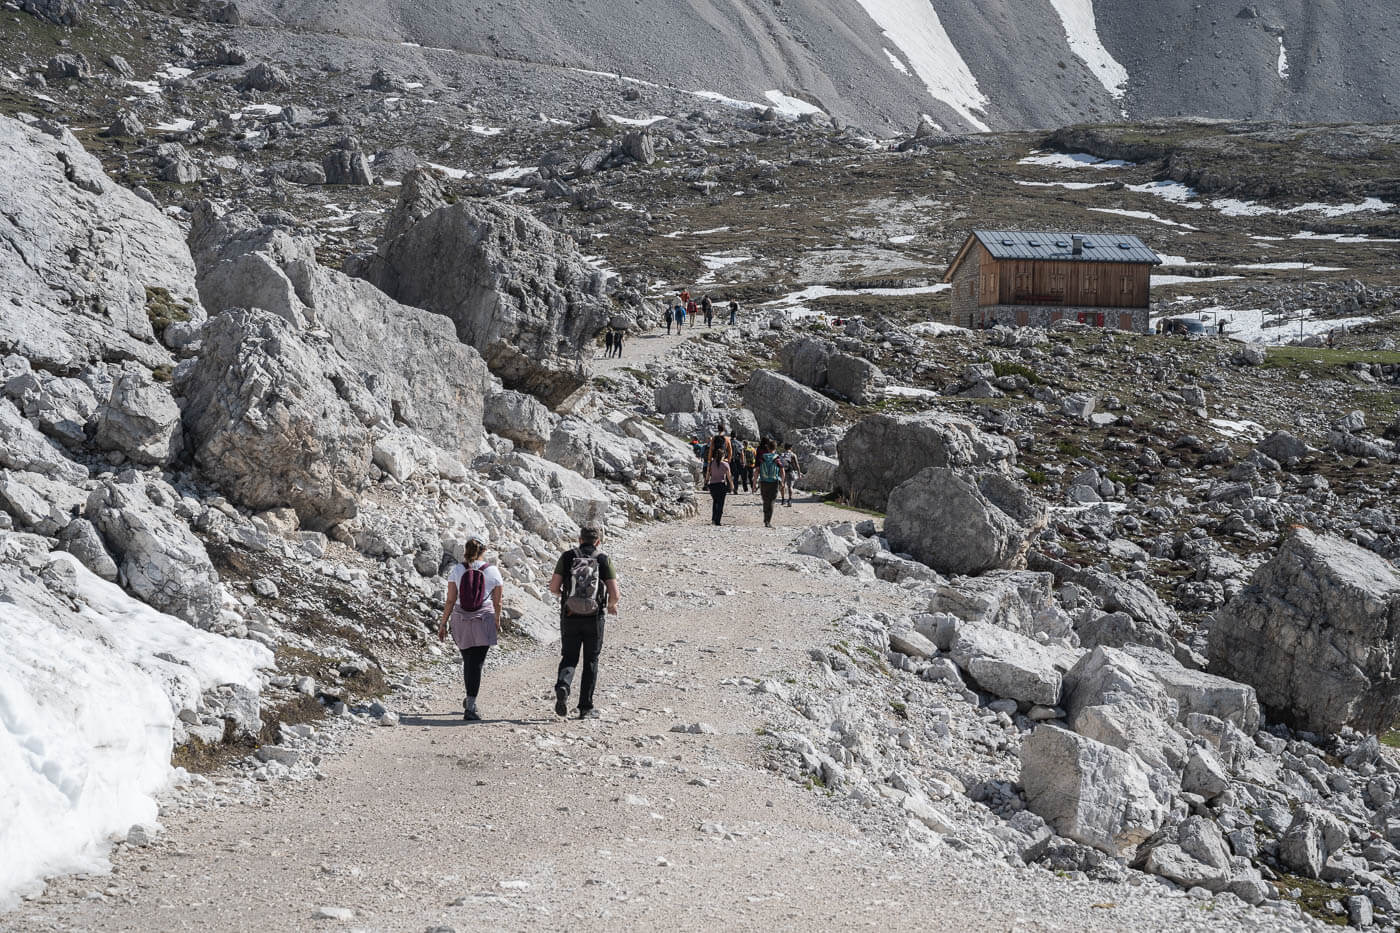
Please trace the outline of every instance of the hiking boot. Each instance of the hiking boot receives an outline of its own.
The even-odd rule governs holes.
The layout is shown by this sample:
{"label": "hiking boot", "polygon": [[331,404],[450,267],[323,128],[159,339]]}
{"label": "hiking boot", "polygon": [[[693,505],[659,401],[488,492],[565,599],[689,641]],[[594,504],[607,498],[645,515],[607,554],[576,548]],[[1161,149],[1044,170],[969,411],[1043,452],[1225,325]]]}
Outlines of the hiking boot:
{"label": "hiking boot", "polygon": [[600,714],[596,709],[591,708],[587,709],[580,709],[578,712],[578,720],[587,720],[600,719]]}
{"label": "hiking boot", "polygon": [[556,714],[561,717],[567,717],[568,712],[567,703],[568,692],[561,687],[555,686],[555,699],[554,710]]}
{"label": "hiking boot", "polygon": [[481,721],[481,717],[476,709],[467,709],[464,710],[463,719],[465,721]]}

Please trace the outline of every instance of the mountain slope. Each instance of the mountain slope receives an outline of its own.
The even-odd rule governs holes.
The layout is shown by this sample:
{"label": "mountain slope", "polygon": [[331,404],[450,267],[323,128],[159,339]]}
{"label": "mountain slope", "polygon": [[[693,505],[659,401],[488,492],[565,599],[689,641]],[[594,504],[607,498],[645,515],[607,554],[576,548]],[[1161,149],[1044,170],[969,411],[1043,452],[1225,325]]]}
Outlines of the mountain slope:
{"label": "mountain slope", "polygon": [[1384,0],[1281,0],[1209,11],[1188,0],[1160,0],[1147,11],[1129,0],[684,0],[660,5],[611,0],[542,0],[525,5],[452,0],[253,0],[248,9],[252,22],[614,73],[686,89],[763,102],[777,92],[802,98],[843,119],[878,130],[908,125],[925,112],[949,130],[1054,126],[1075,121],[1191,114],[1232,118],[1390,120],[1400,117],[1400,104],[1389,91],[1400,79],[1400,33]]}

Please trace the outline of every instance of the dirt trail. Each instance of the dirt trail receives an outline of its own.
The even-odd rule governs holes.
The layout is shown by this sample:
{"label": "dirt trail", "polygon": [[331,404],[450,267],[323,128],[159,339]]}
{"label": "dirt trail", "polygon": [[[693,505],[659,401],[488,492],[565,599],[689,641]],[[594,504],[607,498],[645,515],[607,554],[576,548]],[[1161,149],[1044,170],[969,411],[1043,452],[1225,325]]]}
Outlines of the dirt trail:
{"label": "dirt trail", "polygon": [[668,335],[664,325],[640,334],[628,334],[624,342],[622,356],[613,358],[602,357],[601,350],[592,364],[595,375],[604,375],[624,368],[640,366],[651,360],[665,355],[683,342],[707,331],[721,329],[722,321],[727,321],[727,313],[723,319],[717,314],[714,326],[706,329],[702,321],[693,327],[688,320],[684,330],[673,327],[673,332]]}
{"label": "dirt trail", "polygon": [[[1115,928],[1176,924],[1193,915],[1208,929],[1210,916],[1182,897],[1168,915],[1112,908],[1134,896],[1126,889],[1058,881],[1045,871],[1010,867],[949,850],[895,849],[856,828],[824,794],[798,786],[765,768],[765,717],[751,688],[734,679],[777,674],[805,663],[805,649],[828,638],[830,621],[856,599],[873,610],[882,607],[837,573],[802,573],[784,556],[795,526],[849,515],[813,501],[778,511],[778,528],[763,529],[756,495],[739,494],[720,528],[701,520],[640,528],[606,544],[618,562],[624,593],[622,612],[609,621],[598,697],[602,719],[559,721],[550,710],[555,649],[534,645],[494,655],[479,702],[486,722],[462,723],[459,666],[438,660],[422,676],[437,685],[429,710],[405,713],[400,727],[359,730],[350,749],[322,763],[325,780],[286,784],[261,807],[237,806],[170,817],[160,846],[121,853],[113,879],[60,882],[50,896],[0,920],[2,930],[183,931],[510,929],[767,929],[880,927],[923,930]],[[355,911],[350,921],[312,919],[322,905]],[[717,734],[673,734],[671,726],[710,723]],[[120,894],[84,899],[83,892],[112,884]]]}

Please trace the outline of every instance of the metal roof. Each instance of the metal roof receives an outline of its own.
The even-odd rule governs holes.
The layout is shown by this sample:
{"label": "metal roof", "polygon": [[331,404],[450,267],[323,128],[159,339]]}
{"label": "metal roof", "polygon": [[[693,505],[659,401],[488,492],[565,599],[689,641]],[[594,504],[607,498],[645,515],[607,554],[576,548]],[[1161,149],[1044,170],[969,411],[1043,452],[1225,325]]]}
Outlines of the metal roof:
{"label": "metal roof", "polygon": [[[975,230],[973,234],[995,259],[1109,262],[1162,264],[1164,260],[1135,236],[1107,234],[1077,234],[1058,232],[1020,232]],[[1073,251],[1073,238],[1077,236],[1083,240],[1083,253],[1076,255]]]}

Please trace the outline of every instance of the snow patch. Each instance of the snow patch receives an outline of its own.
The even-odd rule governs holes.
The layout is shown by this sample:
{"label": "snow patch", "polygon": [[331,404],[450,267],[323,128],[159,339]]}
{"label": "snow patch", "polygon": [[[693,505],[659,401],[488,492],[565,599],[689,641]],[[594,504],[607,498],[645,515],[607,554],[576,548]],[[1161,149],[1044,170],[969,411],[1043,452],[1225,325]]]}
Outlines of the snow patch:
{"label": "snow patch", "polygon": [[527,166],[513,166],[487,174],[488,179],[496,181],[501,181],[516,180],[537,170],[533,167]]}
{"label": "snow patch", "polygon": [[1191,283],[1204,283],[1237,280],[1243,277],[1235,275],[1228,275],[1197,277],[1182,275],[1150,275],[1151,288]]}
{"label": "snow patch", "polygon": [[1233,309],[1221,306],[1203,308],[1198,314],[1204,321],[1208,315],[1212,322],[1223,318],[1226,323],[1226,336],[1245,342],[1279,346],[1291,343],[1302,337],[1325,334],[1333,330],[1345,330],[1373,322],[1375,317],[1315,318],[1313,309],[1303,309],[1279,315],[1271,310],[1257,309]]}
{"label": "snow patch", "polygon": [[887,48],[882,48],[882,50],[894,68],[901,73],[907,75],[911,74],[903,62],[891,51]]}
{"label": "snow patch", "polygon": [[499,135],[503,132],[503,128],[474,124],[470,124],[468,128],[470,132],[478,135],[490,137]]}
{"label": "snow patch", "polygon": [[[1368,235],[1362,234],[1320,233],[1310,231],[1302,231],[1292,236],[1291,239],[1300,240],[1326,240],[1346,244],[1375,243],[1400,243],[1400,239],[1372,237]],[[1263,237],[1256,237],[1256,239],[1263,239]]]}
{"label": "snow patch", "polygon": [[985,132],[990,128],[978,114],[985,114],[990,101],[980,90],[976,79],[947,33],[929,0],[857,0],[869,16],[900,51],[934,98],[948,105],[974,127]]}
{"label": "snow patch", "polygon": [[608,114],[607,118],[615,122],[623,125],[643,127],[650,126],[660,121],[668,119],[666,115],[653,115],[642,118],[625,117],[620,115]]}
{"label": "snow patch", "polygon": [[1281,34],[1278,38],[1278,47],[1277,72],[1280,79],[1287,80],[1290,75],[1289,64],[1284,37]]}
{"label": "snow patch", "polygon": [[1017,164],[1046,166],[1060,168],[1081,168],[1110,169],[1132,167],[1137,164],[1121,160],[1105,160],[1088,153],[1049,153],[1034,152],[1021,160]]}
{"label": "snow patch", "polygon": [[799,98],[787,95],[777,90],[769,90],[764,94],[777,112],[794,117],[815,114],[825,114],[822,109]]}
{"label": "snow patch", "polygon": [[1017,180],[1016,184],[1029,187],[1057,187],[1069,190],[1085,190],[1108,186],[1111,182],[1094,183],[1084,182],[1048,182]]}
{"label": "snow patch", "polygon": [[1098,34],[1092,0],[1050,0],[1062,23],[1070,49],[1090,70],[1115,99],[1120,99],[1124,96],[1129,79],[1129,73],[1107,50]]}
{"label": "snow patch", "polygon": [[1091,211],[1150,221],[1164,225],[1191,230],[1199,229],[1193,226],[1163,218],[1151,212],[1125,209],[1107,208],[1090,208]]}
{"label": "snow patch", "polygon": [[432,168],[443,173],[447,177],[457,180],[463,179],[472,174],[464,170],[436,163],[429,162],[428,165]]}
{"label": "snow patch", "polygon": [[1281,262],[1244,264],[1237,264],[1233,268],[1251,270],[1304,270],[1320,272],[1330,272],[1345,271],[1345,267],[1324,266],[1298,261],[1285,261]]}
{"label": "snow patch", "polygon": [[194,120],[187,118],[179,118],[166,123],[153,125],[152,129],[159,132],[186,132],[194,127]]}
{"label": "snow patch", "polygon": [[202,692],[222,684],[236,684],[255,690],[261,685],[258,669],[274,665],[272,653],[259,643],[216,636],[157,611],[94,575],[70,555],[55,552],[46,558],[49,569],[74,583],[75,608],[61,607],[38,596],[31,604],[22,583],[11,592],[18,597],[0,617],[0,778],[0,909],[13,905],[16,895],[37,889],[43,878],[62,873],[106,871],[110,839],[124,837],[130,826],[156,821],[156,796],[177,776],[170,763],[178,711],[197,708]]}

